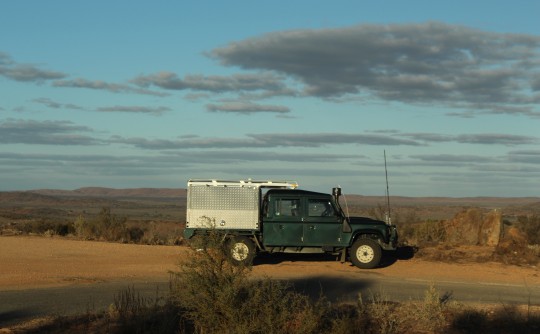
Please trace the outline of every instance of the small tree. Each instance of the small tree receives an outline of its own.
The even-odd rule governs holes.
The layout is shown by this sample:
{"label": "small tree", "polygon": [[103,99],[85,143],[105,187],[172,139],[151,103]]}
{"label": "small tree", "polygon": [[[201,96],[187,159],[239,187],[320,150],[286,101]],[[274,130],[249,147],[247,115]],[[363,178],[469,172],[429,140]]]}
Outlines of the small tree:
{"label": "small tree", "polygon": [[97,217],[92,220],[87,220],[82,214],[77,217],[74,223],[74,225],[77,236],[88,239],[103,239],[109,241],[117,241],[126,238],[127,231],[126,224],[126,217],[119,217],[111,213],[111,208],[103,207]]}
{"label": "small tree", "polygon": [[104,206],[101,210],[98,216],[97,225],[99,233],[99,237],[101,237],[109,241],[116,241],[120,240],[124,238],[126,233],[126,218],[117,216],[112,214],[110,208]]}

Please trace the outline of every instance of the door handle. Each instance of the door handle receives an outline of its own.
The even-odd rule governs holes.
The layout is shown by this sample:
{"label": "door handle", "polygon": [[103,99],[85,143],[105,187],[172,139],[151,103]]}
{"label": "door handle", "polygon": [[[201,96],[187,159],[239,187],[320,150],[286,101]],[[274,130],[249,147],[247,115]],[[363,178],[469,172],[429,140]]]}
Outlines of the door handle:
{"label": "door handle", "polygon": [[315,230],[316,228],[316,226],[312,225],[310,225],[309,228],[311,230]]}

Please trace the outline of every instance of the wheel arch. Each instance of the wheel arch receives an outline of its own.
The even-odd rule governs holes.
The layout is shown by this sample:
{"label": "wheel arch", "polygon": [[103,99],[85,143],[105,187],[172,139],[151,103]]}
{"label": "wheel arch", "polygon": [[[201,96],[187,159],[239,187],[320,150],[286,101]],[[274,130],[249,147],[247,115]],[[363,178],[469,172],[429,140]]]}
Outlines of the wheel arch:
{"label": "wheel arch", "polygon": [[379,231],[375,230],[361,230],[363,231],[358,231],[356,232],[351,240],[349,247],[351,247],[358,239],[363,238],[367,238],[372,239],[378,242],[379,244],[384,241],[384,237],[383,236]]}

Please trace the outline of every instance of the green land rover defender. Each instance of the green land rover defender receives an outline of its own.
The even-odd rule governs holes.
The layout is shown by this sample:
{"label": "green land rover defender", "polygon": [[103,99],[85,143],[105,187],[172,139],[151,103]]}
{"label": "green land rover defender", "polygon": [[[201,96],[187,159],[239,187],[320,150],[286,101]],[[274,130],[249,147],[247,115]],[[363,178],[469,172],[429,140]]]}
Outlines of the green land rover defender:
{"label": "green land rover defender", "polygon": [[342,263],[348,259],[359,268],[369,269],[379,265],[382,255],[382,250],[396,250],[398,237],[396,227],[381,221],[363,217],[350,217],[345,214],[340,204],[341,188],[334,188],[331,194],[322,193],[297,189],[298,183],[287,181],[259,181],[189,180],[187,192],[187,210],[185,238],[189,239],[196,235],[205,235],[211,230],[223,234],[227,241],[227,251],[232,261],[241,264],[250,264],[258,252],[280,253],[328,253],[340,256]]}

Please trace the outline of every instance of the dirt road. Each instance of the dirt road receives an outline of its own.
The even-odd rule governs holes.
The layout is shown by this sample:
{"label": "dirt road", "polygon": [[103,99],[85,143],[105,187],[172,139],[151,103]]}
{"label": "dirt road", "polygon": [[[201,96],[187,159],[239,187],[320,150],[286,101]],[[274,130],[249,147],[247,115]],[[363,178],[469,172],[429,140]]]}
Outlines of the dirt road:
{"label": "dirt road", "polygon": [[[72,240],[60,238],[0,236],[0,291],[64,286],[102,282],[125,281],[168,280],[168,270],[176,270],[179,262],[186,256],[187,248],[176,246],[153,246]],[[393,263],[384,267],[370,270],[361,270],[349,264],[326,260],[313,256],[301,256],[297,255],[277,256],[271,255],[259,260],[254,269],[254,274],[287,279],[294,279],[310,276],[322,276],[330,274],[354,277],[360,275],[373,278],[384,277],[414,280],[490,283],[495,284],[540,285],[540,271],[536,268],[528,267],[508,266],[498,263],[466,263],[462,264],[424,261],[419,259],[412,259]]]}
{"label": "dirt road", "polygon": [[[140,291],[150,296],[155,295],[156,286],[162,291],[166,290],[170,270],[177,270],[177,265],[187,254],[187,248],[175,246],[150,246],[71,240],[60,238],[28,237],[5,237],[0,237],[0,323],[47,313],[61,314],[71,311],[107,307],[113,300],[115,293],[132,284]],[[529,267],[506,266],[499,263],[468,263],[458,264],[424,261],[419,259],[399,260],[373,270],[364,270],[326,258],[310,256],[271,256],[259,258],[253,270],[254,275],[289,280],[307,293],[317,296],[322,291],[333,299],[355,299],[359,292],[365,293],[385,291],[389,298],[400,299],[421,298],[428,284],[435,284],[440,290],[452,293],[455,300],[479,302],[507,302],[540,304],[540,272],[537,268]]]}

